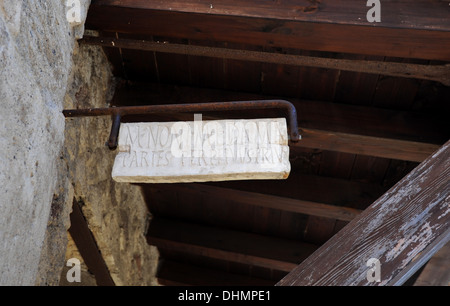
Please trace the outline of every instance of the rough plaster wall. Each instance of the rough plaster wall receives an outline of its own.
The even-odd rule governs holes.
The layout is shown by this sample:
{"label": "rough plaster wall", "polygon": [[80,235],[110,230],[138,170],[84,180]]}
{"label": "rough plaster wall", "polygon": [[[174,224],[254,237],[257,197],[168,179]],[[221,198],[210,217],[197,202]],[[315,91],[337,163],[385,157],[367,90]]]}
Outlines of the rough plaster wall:
{"label": "rough plaster wall", "polygon": [[[76,199],[84,203],[82,209],[116,285],[155,285],[156,281],[154,276],[156,271],[158,256],[156,248],[149,246],[144,237],[149,216],[140,187],[125,183],[115,183],[111,177],[112,166],[117,152],[111,150],[105,145],[110,132],[111,117],[101,117],[79,118],[67,119],[65,136],[66,156],[71,181],[73,186]],[[72,81],[65,99],[65,108],[107,107],[112,95],[111,89],[113,88],[111,71],[106,57],[101,48],[90,46],[81,46],[74,56],[74,65]]]}
{"label": "rough plaster wall", "polygon": [[[74,41],[82,36],[89,0],[79,0],[81,21],[71,22],[67,21],[68,0],[0,0],[0,231],[0,285],[58,285],[64,264],[67,242],[67,232],[73,195],[86,200],[84,211],[91,221],[94,233],[118,284],[153,284],[153,277],[157,255],[143,240],[146,213],[143,207],[133,207],[134,203],[144,203],[136,187],[128,186],[115,186],[110,180],[110,168],[113,154],[102,147],[108,128],[109,120],[79,121],[67,130],[68,141],[64,144],[65,120],[62,114],[63,106],[84,106],[105,103],[110,74],[104,69],[92,69],[92,65],[100,64],[107,67],[104,57],[98,55],[98,50],[81,50],[76,59],[77,68],[72,70],[72,55],[77,45]],[[91,56],[95,56],[92,60],[84,61]],[[64,145],[69,149],[64,152]]]}
{"label": "rough plaster wall", "polygon": [[0,0],[0,176],[0,285],[33,285],[39,276],[38,270],[52,203],[61,191],[58,185],[58,161],[62,152],[64,136],[64,119],[61,113],[70,69],[75,29],[67,22],[65,1],[60,0],[48,1],[30,0],[24,1]]}

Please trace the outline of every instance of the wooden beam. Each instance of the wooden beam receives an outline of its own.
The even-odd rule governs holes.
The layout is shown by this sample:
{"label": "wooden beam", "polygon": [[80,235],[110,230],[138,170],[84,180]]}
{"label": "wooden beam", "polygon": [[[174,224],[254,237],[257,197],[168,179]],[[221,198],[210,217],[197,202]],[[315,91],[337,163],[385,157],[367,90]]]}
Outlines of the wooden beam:
{"label": "wooden beam", "polygon": [[[449,126],[444,118],[409,112],[392,111],[360,106],[338,105],[334,103],[290,99],[297,109],[299,126],[303,135],[301,141],[291,144],[292,151],[299,147],[327,150],[392,159],[421,162],[439,147],[450,135]],[[159,103],[184,103],[195,102],[199,103],[208,101],[257,100],[270,98],[262,95],[239,93],[233,93],[219,90],[197,89],[186,87],[179,87],[175,88],[160,86],[152,92],[151,84],[139,84],[131,89],[118,89],[115,98],[115,104],[122,105],[126,101],[135,105],[146,104],[153,100]],[[275,116],[275,113],[259,112],[226,113],[227,118],[254,118],[258,116]],[[192,120],[192,116],[176,114],[169,117],[159,116],[151,118],[137,118],[141,120],[169,120]],[[205,114],[204,119],[217,119],[225,114],[217,114],[211,115]]]}
{"label": "wooden beam", "polygon": [[275,285],[276,281],[272,281],[259,278],[222,271],[178,262],[170,260],[163,260],[160,264],[157,275],[158,281],[161,284],[167,286],[271,286]]}
{"label": "wooden beam", "polygon": [[434,144],[376,137],[335,132],[303,128],[300,132],[302,139],[297,143],[291,143],[290,146],[297,147],[301,147],[328,150],[355,154],[393,159],[417,162],[421,162],[438,149],[441,146]]}
{"label": "wooden beam", "polygon": [[309,201],[295,199],[259,193],[254,192],[250,192],[227,188],[213,186],[202,184],[177,184],[175,188],[168,185],[160,185],[154,188],[165,190],[175,190],[182,194],[193,193],[200,197],[209,198],[219,197],[224,200],[232,201],[240,204],[257,206],[271,208],[279,210],[329,218],[344,221],[350,221],[362,211],[353,208],[330,205]]}
{"label": "wooden beam", "polygon": [[[326,150],[354,154],[384,158],[416,162],[421,162],[426,159],[429,155],[439,148],[440,146],[436,144],[381,137],[377,137],[315,129],[304,128],[300,128],[299,133],[301,136],[301,140],[297,142],[289,142],[290,149],[294,152],[296,147]],[[170,115],[157,115],[154,117],[166,120],[192,120],[192,115],[186,115],[172,114]],[[204,115],[203,120],[216,120],[220,117]],[[149,120],[150,116],[146,116],[145,121]],[[136,121],[135,118],[130,121]]]}
{"label": "wooden beam", "polygon": [[[268,7],[258,17],[248,16],[244,13],[219,14],[215,15],[208,12],[185,12],[171,11],[169,4],[164,11],[155,5],[155,1],[134,1],[96,1],[90,7],[86,24],[87,28],[102,31],[125,33],[132,33],[138,35],[158,36],[201,41],[216,41],[260,46],[361,54],[449,61],[450,55],[447,51],[450,47],[450,38],[448,8],[445,2],[435,2],[433,6],[427,1],[422,1],[420,7],[424,10],[414,11],[418,7],[410,2],[399,4],[403,10],[413,11],[411,14],[398,14],[398,7],[393,7],[391,11],[383,7],[383,21],[378,25],[366,21],[367,8],[364,2],[352,2],[359,7],[354,16],[350,15],[351,10],[343,11],[341,0],[338,7],[342,17],[337,18],[334,13],[325,11],[326,6],[333,6],[333,1],[319,4],[316,10],[309,15],[297,10],[298,14],[307,17],[284,19],[285,13],[275,16]],[[433,13],[425,14],[430,9]],[[239,10],[240,6],[234,6]],[[423,20],[422,24],[417,20]]]}
{"label": "wooden beam", "polygon": [[[299,133],[301,140],[297,142],[288,142],[292,152],[295,152],[295,148],[306,148],[326,150],[354,154],[384,158],[416,162],[421,162],[441,146],[430,143],[387,138],[345,133],[314,129],[304,128],[300,128]],[[176,120],[192,120],[192,115],[184,115],[172,114],[168,116],[158,116],[161,118]],[[215,120],[220,119],[216,116],[212,116],[204,115],[203,120]],[[148,115],[146,120],[149,120]]]}
{"label": "wooden beam", "polygon": [[[358,182],[335,178],[325,177],[314,175],[305,175],[294,170],[286,180],[235,181],[219,182],[214,182],[203,184],[208,186],[215,187],[217,191],[235,190],[237,192],[261,194],[276,198],[288,198],[288,200],[299,200],[307,202],[315,202],[337,207],[357,208],[353,214],[360,209],[364,209],[385,192],[388,189],[377,184],[365,183]],[[229,197],[221,192],[219,197],[213,193],[209,194],[196,191],[195,187],[189,188],[190,184],[143,184],[144,191],[149,202],[149,207],[152,212],[160,214],[163,216],[171,216],[175,217],[175,209],[179,212],[185,212],[183,198],[193,198],[194,200],[192,204],[197,206],[204,205],[203,209],[214,209],[217,202],[215,199],[224,197],[230,199],[221,202],[236,203],[239,199]],[[241,206],[255,205],[237,202]],[[341,213],[341,218],[344,218]]]}
{"label": "wooden beam", "polygon": [[147,239],[148,243],[162,249],[175,250],[218,259],[250,265],[258,266],[287,272],[292,270],[295,266],[312,253],[317,248],[314,245],[297,241],[284,239],[278,239],[274,237],[262,236],[256,234],[241,232],[206,226],[175,221],[168,219],[154,218],[151,223],[147,235]]}
{"label": "wooden beam", "polygon": [[114,282],[112,279],[108,269],[95,240],[92,233],[89,228],[86,220],[76,198],[73,202],[72,212],[70,215],[70,219],[71,225],[68,231],[73,239],[90,272],[94,275],[98,286],[115,286]]}
{"label": "wooden beam", "polygon": [[[107,5],[128,8],[204,14],[213,15],[226,15],[246,17],[267,18],[283,20],[360,25],[369,25],[366,17],[367,11],[371,8],[366,6],[366,2],[362,2],[358,0],[324,0],[320,1],[296,0],[288,0],[273,2],[258,0],[231,0],[212,3],[208,0],[190,0],[186,1],[178,0],[161,1],[157,0],[94,0],[93,5]],[[411,1],[391,1],[382,3],[382,22],[372,24],[372,26],[379,27],[405,28],[439,30],[450,30],[450,15],[448,11],[448,4],[444,1],[435,1],[419,0]]]}
{"label": "wooden beam", "polygon": [[[442,247],[450,240],[450,229],[448,225],[450,221],[449,207],[450,191],[450,140],[445,145],[429,157],[415,169],[323,245],[313,254],[278,283],[280,285],[401,285]],[[369,282],[366,276],[370,267],[366,265],[371,257],[380,261],[380,282]]]}
{"label": "wooden beam", "polygon": [[328,69],[332,69],[398,77],[421,79],[440,82],[446,86],[450,86],[450,65],[429,65],[378,61],[356,60],[306,56],[266,52],[233,49],[201,46],[197,46],[190,44],[178,44],[131,39],[86,36],[79,42],[90,45],[98,45],[106,47],[140,50],[194,56],[202,56],[233,60],[287,65],[312,67]]}
{"label": "wooden beam", "polygon": [[[434,114],[419,112],[391,110],[372,107],[289,98],[288,100],[294,104],[297,110],[299,127],[305,128],[385,138],[390,138],[437,144],[443,145],[450,136],[450,127],[448,123],[448,117],[444,112]],[[282,97],[213,89],[139,82],[135,82],[130,86],[119,86],[115,93],[113,104],[118,106],[125,105],[132,105],[184,103],[221,102],[228,101],[278,99]],[[240,118],[236,115],[242,115],[241,117],[253,118],[250,112],[240,114],[231,113],[226,116]]]}

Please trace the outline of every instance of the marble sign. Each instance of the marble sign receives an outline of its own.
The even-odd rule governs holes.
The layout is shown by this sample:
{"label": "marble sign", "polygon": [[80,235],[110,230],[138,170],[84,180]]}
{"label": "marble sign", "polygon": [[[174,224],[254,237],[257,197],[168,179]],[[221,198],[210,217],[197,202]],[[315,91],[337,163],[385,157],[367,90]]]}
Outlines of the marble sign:
{"label": "marble sign", "polygon": [[270,179],[286,179],[290,173],[289,152],[286,118],[264,119],[251,119],[202,121],[197,118],[193,121],[187,122],[159,122],[137,123],[123,123],[120,128],[118,146],[118,153],[115,159],[112,174],[113,179],[118,182],[143,183],[164,183]]}

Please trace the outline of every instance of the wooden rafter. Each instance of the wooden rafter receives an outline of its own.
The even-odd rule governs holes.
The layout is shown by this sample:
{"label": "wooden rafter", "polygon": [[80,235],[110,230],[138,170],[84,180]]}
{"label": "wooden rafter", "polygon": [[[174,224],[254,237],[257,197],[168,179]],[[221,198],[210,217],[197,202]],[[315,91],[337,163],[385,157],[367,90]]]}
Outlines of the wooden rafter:
{"label": "wooden rafter", "polygon": [[[264,1],[244,1],[228,1],[232,9],[219,5],[215,7],[205,1],[171,2],[132,0],[123,1],[107,0],[97,0],[91,5],[86,27],[97,30],[145,35],[153,35],[178,38],[208,41],[212,40],[233,43],[242,43],[261,46],[350,53],[436,60],[450,61],[449,48],[449,16],[447,3],[423,1],[390,3],[383,6],[383,21],[379,24],[367,22],[366,15],[369,8],[362,1],[304,1],[300,4],[290,1],[277,4],[270,2],[270,6],[263,5]],[[398,14],[400,8],[404,14]]]}
{"label": "wooden rafter", "polygon": [[436,81],[440,82],[445,85],[450,85],[450,65],[429,65],[378,61],[356,60],[305,56],[267,52],[253,51],[211,47],[199,46],[188,44],[176,44],[165,42],[155,42],[151,41],[102,37],[86,36],[79,42],[90,45],[97,45],[107,47],[157,52],[195,56],[202,56],[234,60],[287,65],[311,67],[340,70],[407,78],[412,78]]}
{"label": "wooden rafter", "polygon": [[[450,140],[427,159],[333,237],[323,245],[313,254],[278,283],[280,285],[401,285],[450,239]],[[366,276],[369,268],[366,264],[371,257],[380,261],[381,282],[369,282]]]}
{"label": "wooden rafter", "polygon": [[292,270],[295,266],[308,256],[316,249],[315,245],[307,243],[300,243],[297,241],[266,236],[214,227],[206,226],[160,218],[154,218],[151,223],[147,235],[147,240],[149,244],[157,246],[158,248],[184,252],[192,254],[244,264],[251,265],[288,272]]}
{"label": "wooden rafter", "polygon": [[[450,128],[445,113],[437,114],[422,113],[410,111],[391,110],[372,107],[289,98],[288,100],[294,104],[297,110],[299,125],[302,128],[327,131],[331,131],[348,134],[364,135],[382,138],[388,138],[443,145],[450,135]],[[117,88],[113,104],[118,105],[135,105],[171,103],[197,103],[217,101],[261,100],[281,98],[276,96],[203,88],[198,88],[183,86],[174,86],[159,84],[133,82],[133,86]],[[252,114],[243,112],[242,117],[247,117]],[[192,121],[192,116],[183,118]],[[235,113],[230,113],[229,116],[235,116]]]}
{"label": "wooden rafter", "polygon": [[[324,0],[320,1],[302,0],[267,1],[261,0],[231,0],[212,3],[208,0],[171,0],[167,1],[153,0],[93,0],[94,5],[111,5],[139,9],[150,9],[166,11],[215,15],[226,15],[287,20],[308,21],[327,23],[333,22],[340,24],[367,25],[366,14],[370,7],[366,7],[366,3],[358,0]],[[415,1],[391,1],[383,3],[382,7],[384,18],[382,24],[373,24],[373,26],[385,26],[399,28],[450,30],[450,21],[448,17],[447,3],[437,1],[417,0]]]}
{"label": "wooden rafter", "polygon": [[[291,149],[295,152],[295,147],[301,147],[326,150],[408,161],[421,162],[440,147],[437,143],[443,144],[442,139],[448,137],[448,127],[444,127],[440,119],[433,118],[408,112],[380,110],[315,101],[306,101],[295,99],[290,99],[297,109],[299,123],[301,130],[302,140],[297,143],[291,143]],[[222,91],[213,91],[202,89],[185,89],[177,87],[176,91],[159,88],[158,91],[161,95],[157,103],[192,102],[197,102],[218,100],[266,99],[270,97],[261,95],[253,95],[236,93],[232,94]],[[118,90],[115,100],[119,105],[123,104],[125,99],[135,104],[147,103],[152,95],[150,89],[143,92],[124,91]],[[157,116],[141,118],[147,120],[192,120],[192,115],[182,114],[172,114],[168,116]],[[177,98],[175,93],[188,97],[196,97],[197,101],[173,101]],[[253,118],[259,114],[267,116],[265,112],[257,113],[253,112],[240,112],[239,116]],[[205,115],[204,119],[217,119],[224,114]],[[226,116],[237,116],[233,113]]]}
{"label": "wooden rafter", "polygon": [[172,192],[175,190],[181,194],[194,193],[203,197],[219,197],[223,200],[233,201],[242,205],[250,205],[277,209],[283,211],[287,211],[328,218],[345,221],[350,221],[362,211],[353,208],[330,205],[309,201],[295,199],[259,193],[206,185],[204,184],[180,184],[175,187],[165,186],[155,187],[158,189],[167,189]]}
{"label": "wooden rafter", "polygon": [[273,286],[276,282],[269,280],[221,271],[215,269],[211,269],[173,261],[171,260],[164,260],[160,265],[157,276],[159,283],[166,286],[184,286],[188,285],[197,286],[246,286],[250,285],[255,286]]}
{"label": "wooden rafter", "polygon": [[351,134],[311,129],[302,129],[300,132],[302,136],[302,140],[292,146],[320,149],[371,156],[417,162],[421,162],[440,147],[439,145],[394,139]]}
{"label": "wooden rafter", "polygon": [[88,224],[82,212],[80,205],[75,198],[73,201],[72,213],[70,215],[70,219],[71,225],[68,231],[73,239],[89,270],[94,274],[98,286],[114,286],[114,282],[111,276],[108,268],[103,258],[93,235],[88,226]]}

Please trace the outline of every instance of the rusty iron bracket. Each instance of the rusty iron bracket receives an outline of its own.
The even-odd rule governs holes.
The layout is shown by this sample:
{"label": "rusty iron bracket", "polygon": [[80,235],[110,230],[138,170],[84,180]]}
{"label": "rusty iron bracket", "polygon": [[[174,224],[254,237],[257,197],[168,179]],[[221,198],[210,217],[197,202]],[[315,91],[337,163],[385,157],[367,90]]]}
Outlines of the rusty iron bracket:
{"label": "rusty iron bracket", "polygon": [[63,110],[64,117],[104,116],[108,115],[112,116],[113,121],[108,142],[108,147],[112,150],[117,148],[120,123],[123,116],[132,115],[139,115],[159,113],[181,113],[227,111],[265,109],[283,109],[288,123],[289,131],[290,141],[295,142],[299,141],[301,138],[298,127],[297,120],[297,113],[294,105],[290,102],[283,100],[258,100],[256,101],[211,102],[209,103],[187,104],[157,105],[134,106],[130,106],[103,108],[75,109]]}

